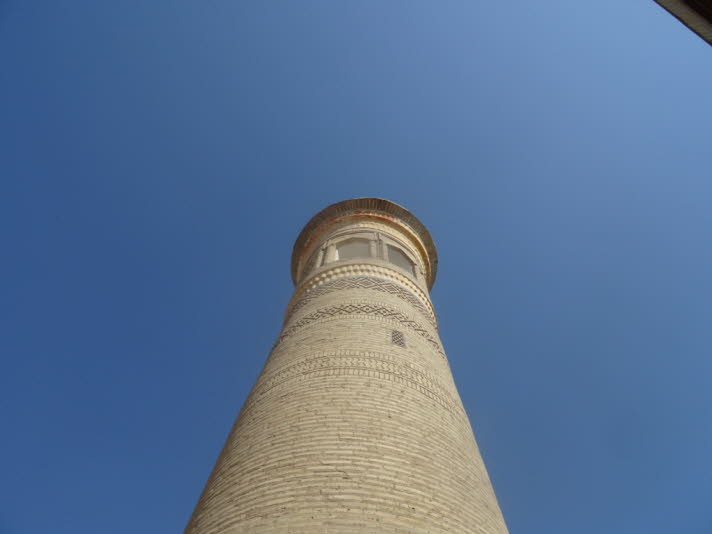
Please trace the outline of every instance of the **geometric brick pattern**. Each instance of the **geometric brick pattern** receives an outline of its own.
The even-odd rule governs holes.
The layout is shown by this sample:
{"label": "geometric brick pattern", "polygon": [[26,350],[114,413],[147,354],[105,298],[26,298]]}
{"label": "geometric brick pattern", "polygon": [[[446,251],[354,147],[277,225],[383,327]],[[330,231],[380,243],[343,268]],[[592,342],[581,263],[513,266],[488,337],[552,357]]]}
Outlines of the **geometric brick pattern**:
{"label": "geometric brick pattern", "polygon": [[289,308],[285,323],[297,311],[315,298],[332,292],[337,290],[354,289],[365,289],[384,292],[397,296],[405,300],[421,313],[436,329],[437,324],[433,315],[422,303],[416,296],[401,285],[378,278],[365,276],[359,276],[357,277],[345,277],[336,279],[322,284],[308,291]]}
{"label": "geometric brick pattern", "polygon": [[409,366],[405,358],[396,358],[391,355],[380,353],[353,351],[337,351],[326,353],[317,353],[299,360],[295,363],[281,367],[266,374],[253,395],[258,398],[289,380],[299,379],[348,375],[368,377],[391,381],[414,389],[440,405],[454,415],[466,419],[466,415],[461,405],[454,400],[447,387],[441,384],[427,372]]}
{"label": "geometric brick pattern", "polygon": [[437,339],[418,323],[399,311],[384,305],[380,305],[365,303],[347,303],[340,305],[327,307],[318,310],[302,318],[285,328],[275,344],[276,346],[299,329],[322,319],[342,315],[356,316],[361,314],[377,316],[397,321],[402,325],[410,328],[424,338],[442,357],[446,356]]}
{"label": "geometric brick pattern", "polygon": [[401,332],[397,330],[393,330],[391,334],[391,342],[395,345],[405,348],[406,347],[405,338],[404,334]]}

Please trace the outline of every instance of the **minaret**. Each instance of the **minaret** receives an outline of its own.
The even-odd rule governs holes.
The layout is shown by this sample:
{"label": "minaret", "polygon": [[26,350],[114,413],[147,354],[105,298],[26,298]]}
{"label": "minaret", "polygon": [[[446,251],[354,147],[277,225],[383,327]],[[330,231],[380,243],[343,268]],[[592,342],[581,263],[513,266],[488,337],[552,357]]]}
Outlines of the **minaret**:
{"label": "minaret", "polygon": [[438,333],[437,321],[429,295],[437,271],[437,253],[428,229],[405,208],[377,197],[343,200],[324,209],[308,222],[295,243],[291,263],[295,292],[287,307],[283,327],[266,362],[229,435],[184,534],[288,533],[293,534],[389,533],[451,533],[503,534],[507,529],[453,379]]}

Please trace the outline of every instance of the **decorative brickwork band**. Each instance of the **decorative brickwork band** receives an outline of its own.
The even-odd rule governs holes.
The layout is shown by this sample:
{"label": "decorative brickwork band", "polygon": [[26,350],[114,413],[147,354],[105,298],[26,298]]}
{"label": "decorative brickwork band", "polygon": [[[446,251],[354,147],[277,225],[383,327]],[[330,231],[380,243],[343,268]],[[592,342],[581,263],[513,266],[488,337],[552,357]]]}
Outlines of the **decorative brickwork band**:
{"label": "decorative brickwork band", "polygon": [[408,277],[388,265],[358,262],[354,263],[329,266],[314,276],[303,281],[296,290],[293,300],[298,299],[303,293],[323,284],[339,278],[364,276],[387,280],[403,287],[420,299],[421,303],[430,310],[430,314],[435,318],[435,314],[428,296]]}
{"label": "decorative brickwork band", "polygon": [[406,301],[422,314],[434,328],[437,328],[437,324],[433,315],[422,303],[416,296],[401,285],[377,278],[373,277],[360,276],[358,277],[345,277],[332,280],[307,291],[289,308],[285,322],[288,322],[292,315],[304,306],[316,298],[330,293],[334,291],[350,289],[365,289],[387,293],[398,297]]}
{"label": "decorative brickwork band", "polygon": [[320,309],[300,319],[285,329],[279,337],[275,345],[276,346],[299,329],[310,324],[323,319],[343,315],[349,316],[364,315],[370,315],[394,320],[402,325],[411,329],[424,338],[443,358],[445,354],[440,345],[439,341],[417,322],[413,320],[401,312],[386,306],[367,303],[347,303],[342,305],[332,306]]}
{"label": "decorative brickwork band", "polygon": [[319,353],[303,358],[296,362],[265,373],[256,386],[244,408],[257,401],[260,397],[289,380],[345,375],[361,376],[399,383],[416,390],[439,404],[454,415],[466,419],[466,415],[460,403],[453,398],[446,387],[441,384],[430,374],[411,365],[405,360],[388,354],[345,350],[328,353]]}

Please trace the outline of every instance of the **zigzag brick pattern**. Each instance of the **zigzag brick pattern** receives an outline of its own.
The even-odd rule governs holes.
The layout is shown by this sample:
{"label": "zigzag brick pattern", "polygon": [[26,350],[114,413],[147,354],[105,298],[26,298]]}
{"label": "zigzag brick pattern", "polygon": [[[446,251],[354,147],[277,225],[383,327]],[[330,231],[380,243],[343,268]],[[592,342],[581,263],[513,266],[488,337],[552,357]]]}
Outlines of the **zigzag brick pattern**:
{"label": "zigzag brick pattern", "polygon": [[346,277],[330,281],[308,291],[289,307],[285,323],[291,316],[316,297],[325,295],[333,291],[356,288],[383,292],[396,295],[405,300],[412,305],[414,309],[418,310],[427,321],[433,326],[437,328],[437,324],[435,318],[432,314],[415,295],[398,284],[372,277],[362,276],[358,277]]}
{"label": "zigzag brick pattern", "polygon": [[398,322],[403,326],[408,327],[426,339],[439,354],[446,356],[439,342],[424,328],[416,321],[411,319],[404,313],[396,309],[386,306],[368,303],[353,303],[349,302],[333,306],[322,308],[307,316],[300,319],[293,324],[283,330],[282,334],[278,338],[277,343],[281,343],[286,338],[293,334],[298,329],[321,319],[330,318],[339,315],[357,316],[362,314],[378,316],[392,319]]}

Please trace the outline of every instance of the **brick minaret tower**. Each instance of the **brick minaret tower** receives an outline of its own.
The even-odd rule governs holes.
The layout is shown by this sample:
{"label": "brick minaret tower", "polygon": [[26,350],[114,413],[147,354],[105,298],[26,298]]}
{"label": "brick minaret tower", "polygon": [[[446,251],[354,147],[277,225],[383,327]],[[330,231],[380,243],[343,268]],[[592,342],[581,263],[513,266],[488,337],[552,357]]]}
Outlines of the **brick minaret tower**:
{"label": "brick minaret tower", "polygon": [[310,220],[297,239],[292,256],[292,276],[296,289],[287,307],[283,327],[263,369],[237,419],[188,524],[185,534],[283,533],[288,534],[397,533],[454,533],[503,534],[507,531],[438,335],[437,320],[428,294],[436,277],[437,255],[432,238],[422,223],[403,207],[383,199],[363,198],[343,201],[327,207]]}

